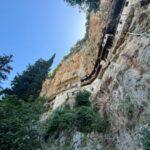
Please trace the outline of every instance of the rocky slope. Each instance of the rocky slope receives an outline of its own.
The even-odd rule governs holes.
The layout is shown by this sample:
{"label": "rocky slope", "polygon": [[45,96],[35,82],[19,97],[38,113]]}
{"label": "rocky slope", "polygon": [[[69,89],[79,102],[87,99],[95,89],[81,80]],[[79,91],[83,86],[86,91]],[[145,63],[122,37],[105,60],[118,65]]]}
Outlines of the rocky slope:
{"label": "rocky slope", "polygon": [[[144,149],[140,141],[141,134],[141,130],[146,129],[148,133],[150,129],[150,86],[150,4],[147,0],[139,1],[129,0],[129,8],[128,5],[122,13],[126,13],[126,17],[122,14],[114,40],[113,46],[110,49],[106,60],[101,62],[102,68],[95,82],[91,85],[95,92],[89,91],[92,93],[91,100],[92,102],[103,116],[109,118],[111,126],[109,132],[105,134],[92,133],[85,135],[82,133],[74,131],[72,134],[72,149],[94,150],[98,149],[103,150],[107,149],[130,150],[135,150]],[[53,79],[47,79],[43,85],[41,96],[42,95],[50,96],[65,89],[70,89],[69,85],[75,84],[79,83],[81,77],[91,72],[94,60],[95,61],[103,35],[103,30],[108,25],[113,7],[114,1],[106,0],[102,0],[100,9],[97,13],[91,12],[89,15],[88,28],[87,32],[88,32],[86,40],[78,47],[79,51],[72,53],[67,59],[63,60]],[[58,145],[63,145],[67,139],[68,134],[62,132],[57,141]],[[53,104],[59,100],[59,105],[54,106],[60,106],[66,102],[63,96],[61,98],[57,97],[54,99]],[[89,86],[81,87],[78,85],[75,90],[79,90],[84,89],[89,90]],[[59,149],[59,147],[54,146],[54,149]],[[70,102],[72,102],[73,98],[70,98]],[[70,91],[66,91],[68,94]]]}

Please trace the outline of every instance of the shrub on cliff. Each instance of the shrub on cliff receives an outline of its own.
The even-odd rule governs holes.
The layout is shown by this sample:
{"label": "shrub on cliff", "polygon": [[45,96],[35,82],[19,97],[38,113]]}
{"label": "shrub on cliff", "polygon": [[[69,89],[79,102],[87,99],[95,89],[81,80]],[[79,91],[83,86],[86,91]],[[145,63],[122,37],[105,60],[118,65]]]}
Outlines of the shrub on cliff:
{"label": "shrub on cliff", "polygon": [[79,91],[76,96],[75,101],[76,99],[76,107],[85,106],[90,106],[91,104],[89,100],[89,99],[91,95],[91,93],[85,90],[83,91]]}
{"label": "shrub on cliff", "polygon": [[70,130],[68,129],[75,130],[85,133],[89,133],[93,131],[101,132],[105,132],[109,125],[109,123],[106,118],[101,117],[100,115],[91,105],[89,98],[91,94],[87,91],[81,91],[77,93],[76,100],[76,107],[73,108],[73,109],[66,107],[57,109],[52,115],[48,121],[48,129],[45,135],[45,140],[47,140],[50,136],[55,134],[58,135],[64,130]]}
{"label": "shrub on cliff", "polygon": [[78,108],[76,112],[76,123],[77,129],[78,131],[88,133],[92,131],[93,129],[93,124],[95,120],[95,113],[91,107],[81,106],[83,107]]}
{"label": "shrub on cliff", "polygon": [[71,129],[72,130],[76,130],[85,133],[89,133],[93,131],[96,131],[102,133],[106,132],[107,127],[108,129],[109,122],[104,118],[100,116],[100,114],[94,110],[93,109],[92,107],[82,106],[77,108],[71,109],[65,108],[57,109],[48,120],[47,123],[47,131],[44,137],[46,141],[50,136],[57,135],[59,135],[63,130],[67,130]]}
{"label": "shrub on cliff", "polygon": [[68,129],[72,127],[72,128],[74,127],[74,123],[76,116],[75,112],[69,108],[68,108],[64,107],[66,108],[61,109],[63,108],[60,108],[54,111],[54,112],[50,118],[49,120],[48,118],[47,125],[48,123],[47,128],[48,128],[44,138],[46,139],[44,140],[47,140],[51,134],[52,135],[55,131],[55,134],[57,131],[58,135],[62,130],[64,130]]}
{"label": "shrub on cliff", "polygon": [[99,113],[92,109],[94,108],[91,107],[83,106],[79,108],[76,111],[76,126],[78,131],[85,133],[89,133],[93,131],[96,131],[101,133],[105,133],[109,125],[109,123],[107,119],[102,117],[101,116]]}
{"label": "shrub on cliff", "polygon": [[143,127],[140,134],[140,138],[142,145],[143,149],[146,150],[150,150],[150,125],[146,125],[148,126]]}

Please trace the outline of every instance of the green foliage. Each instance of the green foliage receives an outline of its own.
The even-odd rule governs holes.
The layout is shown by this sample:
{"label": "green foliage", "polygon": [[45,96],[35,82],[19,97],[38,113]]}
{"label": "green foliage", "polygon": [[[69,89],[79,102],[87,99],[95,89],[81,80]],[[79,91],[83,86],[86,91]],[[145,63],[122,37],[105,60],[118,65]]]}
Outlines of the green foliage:
{"label": "green foliage", "polygon": [[100,0],[63,0],[66,2],[71,6],[73,6],[77,5],[81,8],[88,8],[92,10],[94,9],[94,10],[98,8],[100,3]]}
{"label": "green foliage", "polygon": [[60,64],[53,70],[52,74],[50,71],[48,74],[48,78],[49,76],[52,80],[54,78],[56,73],[58,70],[60,66]]}
{"label": "green foliage", "polygon": [[66,142],[61,148],[60,146],[60,150],[71,150],[72,148],[71,143],[68,139],[68,141],[66,141]]}
{"label": "green foliage", "polygon": [[93,123],[95,120],[95,113],[90,107],[82,106],[82,107],[77,109],[76,116],[76,120],[77,130],[81,132],[88,133],[92,131],[93,129]]}
{"label": "green foliage", "polygon": [[5,55],[1,56],[0,54],[0,83],[3,79],[4,81],[7,77],[7,73],[8,75],[12,69],[12,67],[10,65],[11,61],[12,63],[12,58],[13,56],[12,55],[8,56]]}
{"label": "green foliage", "polygon": [[38,123],[39,117],[45,110],[43,106],[44,99],[43,98],[39,98],[34,102],[25,102],[19,99],[15,96],[7,96],[9,97],[5,97],[1,102],[0,100],[0,149],[3,150],[10,150],[8,149],[17,150],[36,149],[41,148],[41,143],[42,136],[38,129]]}
{"label": "green foliage", "polygon": [[55,133],[59,134],[61,132],[64,130],[68,130],[70,129],[74,130],[75,129],[78,131],[85,133],[89,133],[93,131],[102,132],[106,132],[107,128],[109,127],[109,123],[106,118],[101,117],[99,113],[92,107],[91,107],[89,99],[90,95],[90,93],[86,91],[81,91],[77,94],[76,101],[76,106],[78,106],[73,108],[73,109],[66,107],[57,109],[52,115],[48,121],[48,128],[47,132],[45,136],[45,140],[46,140]]}
{"label": "green foliage", "polygon": [[128,119],[132,119],[134,112],[135,108],[134,105],[131,100],[129,96],[128,100],[127,98],[126,101],[124,101],[120,104],[122,109],[125,114],[127,114],[128,118]]}
{"label": "green foliage", "polygon": [[150,127],[148,126],[149,127],[145,127],[142,129],[140,135],[141,133],[141,138],[140,139],[144,150],[150,150]]}
{"label": "green foliage", "polygon": [[49,69],[51,66],[55,57],[55,55],[54,55],[47,61],[40,59],[33,64],[34,65],[29,65],[25,71],[21,74],[16,75],[13,81],[12,82],[12,87],[8,93],[8,89],[6,93],[6,94],[10,94],[17,95],[17,97],[26,101],[27,101],[29,97],[33,97],[33,99],[36,99],[38,97],[41,90],[43,81],[44,81],[47,76]]}
{"label": "green foliage", "polygon": [[76,98],[76,105],[77,107],[82,106],[90,106],[91,102],[90,104],[89,98],[91,95],[91,93],[85,90],[83,91],[79,91],[77,94],[75,100]]}
{"label": "green foliage", "polygon": [[74,110],[68,109],[70,108],[66,108],[62,109],[60,108],[56,110],[52,115],[49,121],[48,129],[46,135],[45,134],[45,139],[47,139],[50,135],[51,134],[55,133],[53,132],[58,132],[58,133],[62,131],[63,130],[71,128],[74,123],[75,117],[75,115]]}
{"label": "green foliage", "polygon": [[[4,90],[5,95],[0,102],[0,150],[10,150],[8,149],[17,150],[23,150],[30,149],[28,150],[43,149],[41,148],[43,141],[43,135],[45,128],[45,124],[41,125],[39,121],[39,117],[46,111],[44,107],[43,106],[44,99],[42,98],[38,98],[42,85],[43,79],[44,81],[47,76],[47,74],[53,62],[55,55],[54,55],[47,61],[40,59],[36,61],[34,65],[29,65],[27,69],[20,75],[17,75],[12,82],[12,87],[13,88]],[[0,72],[3,77],[4,80],[6,77],[5,73],[10,73],[8,72],[12,69],[11,68],[8,64],[10,60],[11,62],[11,57],[5,57],[8,59],[5,63],[4,68],[1,64],[1,72]]]}
{"label": "green foliage", "polygon": [[80,5],[80,6],[84,3],[85,3],[86,0],[64,0],[72,6],[76,5]]}
{"label": "green foliage", "polygon": [[104,133],[108,131],[106,130],[110,127],[110,123],[108,119],[101,116],[99,113],[95,112],[94,116],[93,120],[94,118],[93,126],[93,130],[94,130],[100,133]]}
{"label": "green foliage", "polygon": [[85,106],[83,106],[79,108],[76,111],[76,122],[77,130],[81,132],[88,133],[92,132],[93,131],[101,132],[102,133],[106,132],[107,127],[108,129],[109,123],[106,119],[107,118],[102,118],[99,113],[93,110],[93,108]]}

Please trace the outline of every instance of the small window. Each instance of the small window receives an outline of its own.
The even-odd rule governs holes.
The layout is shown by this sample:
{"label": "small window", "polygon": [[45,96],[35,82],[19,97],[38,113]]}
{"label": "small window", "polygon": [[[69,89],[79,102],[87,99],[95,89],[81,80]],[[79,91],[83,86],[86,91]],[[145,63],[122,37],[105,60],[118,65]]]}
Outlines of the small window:
{"label": "small window", "polygon": [[127,1],[125,5],[127,7],[129,5],[129,1]]}

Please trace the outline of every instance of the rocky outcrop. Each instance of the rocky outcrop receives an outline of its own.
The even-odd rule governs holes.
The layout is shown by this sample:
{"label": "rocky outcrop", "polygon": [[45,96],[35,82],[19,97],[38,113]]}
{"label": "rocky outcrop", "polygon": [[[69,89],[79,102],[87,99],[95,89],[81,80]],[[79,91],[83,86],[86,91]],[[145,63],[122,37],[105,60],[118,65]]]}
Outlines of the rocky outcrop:
{"label": "rocky outcrop", "polygon": [[97,11],[96,13],[94,12],[88,12],[87,17],[87,22],[86,27],[87,25],[87,31],[85,39],[80,42],[78,42],[74,48],[71,50],[73,51],[70,55],[70,56],[63,60],[62,61],[58,69],[54,78],[52,79],[47,79],[43,85],[41,95],[45,95],[49,97],[50,96],[63,90],[70,86],[74,83],[80,81],[81,77],[82,77],[91,72],[95,63],[98,54],[99,48],[99,46],[102,40],[104,30],[106,27],[108,23],[111,12],[110,10],[113,8],[113,4],[115,0],[109,1],[111,0],[102,0],[101,3],[101,10]]}
{"label": "rocky outcrop", "polygon": [[[103,34],[103,29],[108,25],[108,21],[111,14],[111,8],[113,8],[113,1],[107,0],[101,2],[101,10],[95,14],[94,12],[90,13],[88,36],[81,47],[80,51],[74,53],[68,58],[62,61],[61,65],[53,79],[46,80],[43,86],[42,95],[50,96],[55,93],[63,89],[67,89],[68,84],[78,84],[72,88],[68,91],[64,91],[58,94],[58,96],[53,102],[55,106],[61,106],[65,103],[69,103],[73,102],[73,98],[67,97],[69,93],[79,90],[86,89],[92,93],[91,101],[94,103],[101,114],[108,117],[111,125],[109,133],[105,135],[94,133],[92,133],[86,136],[86,142],[85,147],[80,143],[83,136],[82,133],[75,132],[72,137],[73,141],[77,140],[75,147],[75,149],[104,149],[133,150],[144,149],[140,141],[141,131],[142,128],[149,128],[150,120],[149,118],[150,114],[150,22],[150,4],[146,1],[138,1],[130,0],[125,5],[127,8],[122,9],[122,15],[114,39],[113,45],[110,49],[106,60],[101,61],[102,67],[96,80],[92,84],[82,87],[79,85],[80,78],[91,71],[99,49],[98,45],[101,41]],[[91,137],[96,143],[95,145],[90,141]],[[107,15],[106,10],[110,10]]]}
{"label": "rocky outcrop", "polygon": [[122,43],[119,44],[113,55],[115,47],[111,49],[109,54],[108,61],[110,61],[110,64],[103,74],[99,77],[101,81],[101,84],[95,100],[99,109],[102,114],[104,109],[110,118],[111,126],[113,133],[117,133],[116,137],[117,141],[117,149],[122,150],[127,150],[142,149],[140,143],[139,136],[140,138],[140,129],[143,128],[145,124],[150,124],[149,119],[146,117],[150,115],[150,67],[149,63],[150,57],[150,35],[148,34],[150,31],[150,23],[149,25],[150,17],[150,6],[142,7],[138,2],[133,5],[131,9],[132,13],[129,13],[128,20],[128,30],[124,30],[124,34],[121,35]]}

